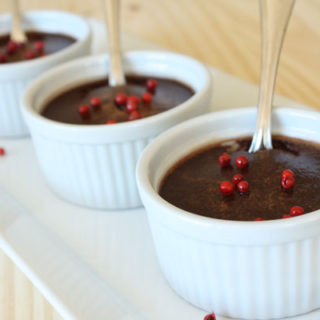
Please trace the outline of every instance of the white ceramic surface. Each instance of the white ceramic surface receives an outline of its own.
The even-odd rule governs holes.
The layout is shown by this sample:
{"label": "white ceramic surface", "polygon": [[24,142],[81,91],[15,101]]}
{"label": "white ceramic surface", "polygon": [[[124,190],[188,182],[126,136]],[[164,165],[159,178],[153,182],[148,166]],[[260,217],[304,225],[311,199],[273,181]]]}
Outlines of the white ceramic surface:
{"label": "white ceramic surface", "polygon": [[[178,209],[161,198],[157,192],[161,181],[165,174],[177,161],[198,148],[221,140],[251,135],[255,127],[256,107],[208,114],[186,122],[168,130],[153,141],[142,154],[137,167],[137,180],[143,203],[147,211],[158,258],[163,272],[173,289],[189,302],[207,311],[213,310],[220,315],[244,319],[268,319],[288,317],[309,312],[320,307],[320,212],[316,211],[300,217],[259,222],[242,222],[222,220],[203,217]],[[281,108],[276,110],[273,115],[273,133],[280,134],[320,142],[320,133],[319,129],[320,113]]]}
{"label": "white ceramic surface", "polygon": [[127,53],[124,57],[124,68],[127,73],[174,79],[182,82],[193,88],[195,93],[192,97],[180,105],[160,114],[139,120],[110,125],[72,125],[49,120],[40,115],[41,109],[48,98],[57,95],[68,87],[72,87],[106,77],[109,61],[106,55],[81,59],[64,65],[49,72],[32,84],[27,90],[22,102],[22,109],[31,133],[41,167],[51,188],[61,197],[74,203],[88,207],[104,209],[120,209],[138,207],[141,203],[135,180],[135,168],[138,157],[144,148],[155,136],[174,125],[182,121],[207,112],[210,106],[211,90],[211,77],[208,69],[194,59],[181,55],[163,51],[148,52],[138,51]]}
{"label": "white ceramic surface", "polygon": [[[52,33],[62,33],[74,37],[77,41],[68,47],[58,52],[45,57],[23,62],[6,64],[0,64],[0,94],[1,98],[0,105],[0,137],[17,137],[27,135],[28,131],[20,113],[20,100],[25,87],[34,79],[49,69],[57,65],[72,59],[89,54],[91,33],[90,28],[86,20],[71,13],[55,11],[31,11],[24,13],[22,23],[25,30],[34,30]],[[0,15],[0,34],[6,34],[10,32],[10,15]]]}
{"label": "white ceramic surface", "polygon": [[[183,300],[171,290],[160,270],[155,254],[145,209],[116,211],[102,211],[80,208],[58,198],[48,187],[40,171],[30,139],[0,139],[0,145],[6,148],[7,156],[0,158],[0,247],[24,273],[65,320],[131,320],[135,319],[170,320],[182,319],[187,320],[202,320],[206,313]],[[210,68],[215,79],[213,100],[210,104],[211,110],[224,110],[237,106],[255,105],[258,91],[254,85],[216,69]],[[95,20],[89,20],[93,31],[93,53],[103,53],[107,46],[100,40],[106,37],[104,24]],[[142,49],[159,49],[158,47],[124,32],[122,39],[125,50]],[[286,320],[320,320],[319,310]],[[296,102],[276,95],[275,100],[276,104],[295,106],[299,108],[307,108]],[[227,318],[218,316],[216,320],[226,320]],[[14,195],[15,201],[7,193]]]}

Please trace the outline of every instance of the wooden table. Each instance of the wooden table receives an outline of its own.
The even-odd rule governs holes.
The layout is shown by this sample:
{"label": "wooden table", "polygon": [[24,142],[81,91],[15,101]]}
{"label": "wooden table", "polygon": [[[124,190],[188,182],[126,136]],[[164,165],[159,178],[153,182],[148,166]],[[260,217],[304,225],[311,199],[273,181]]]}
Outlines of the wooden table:
{"label": "wooden table", "polygon": [[[211,65],[257,84],[259,79],[260,49],[259,11],[258,0],[123,0],[123,12],[122,21],[123,29],[127,32],[156,43],[166,48],[190,55]],[[320,109],[320,41],[320,0],[297,0],[294,12],[289,27],[282,55],[276,91],[293,99]],[[29,281],[13,264],[4,254],[0,252],[0,319],[9,320],[40,320],[62,319]],[[88,1],[84,0],[20,0],[23,9],[55,9],[72,11],[87,16],[103,18],[101,0]],[[9,8],[9,0],[0,2],[0,13],[7,12]]]}

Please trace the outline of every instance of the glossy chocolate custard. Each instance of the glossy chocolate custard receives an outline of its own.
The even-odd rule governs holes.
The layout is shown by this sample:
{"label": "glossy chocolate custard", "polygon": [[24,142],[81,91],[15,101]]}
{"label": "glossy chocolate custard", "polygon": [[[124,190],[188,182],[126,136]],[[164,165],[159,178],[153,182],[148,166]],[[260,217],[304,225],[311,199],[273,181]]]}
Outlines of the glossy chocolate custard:
{"label": "glossy chocolate custard", "polygon": [[54,98],[45,105],[42,111],[43,116],[52,120],[72,124],[110,124],[134,120],[158,114],[174,107],[188,100],[194,93],[193,89],[179,82],[170,79],[156,78],[151,79],[146,77],[133,75],[126,75],[126,86],[119,88],[110,87],[107,80],[102,80],[90,83],[73,88],[61,94]]}
{"label": "glossy chocolate custard", "polygon": [[273,150],[263,150],[252,154],[247,152],[251,142],[249,138],[233,141],[227,141],[196,151],[180,161],[168,172],[161,184],[159,194],[166,200],[177,207],[199,215],[221,219],[249,221],[288,218],[316,210],[320,208],[320,145],[301,140],[284,137],[273,137]]}
{"label": "glossy chocolate custard", "polygon": [[75,39],[69,36],[61,34],[56,34],[37,32],[26,32],[27,42],[23,44],[10,41],[10,35],[0,36],[0,63],[8,63],[19,62],[33,59],[45,56],[54,53],[63,49],[74,43]]}

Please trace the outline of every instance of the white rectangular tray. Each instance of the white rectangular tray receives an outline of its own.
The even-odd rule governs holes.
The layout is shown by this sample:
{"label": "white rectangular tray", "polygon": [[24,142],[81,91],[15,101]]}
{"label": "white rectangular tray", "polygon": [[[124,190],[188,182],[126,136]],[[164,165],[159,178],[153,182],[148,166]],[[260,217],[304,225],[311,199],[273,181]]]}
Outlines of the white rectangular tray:
{"label": "white rectangular tray", "polygon": [[[17,265],[65,319],[94,320],[113,320],[136,319],[167,320],[175,319],[194,320],[202,320],[206,313],[192,306],[176,295],[169,287],[161,273],[156,259],[144,209],[117,211],[98,211],[78,207],[59,199],[47,186],[39,169],[30,138],[14,140],[0,140],[0,145],[6,149],[7,155],[0,158],[0,247]],[[214,95],[212,103],[212,110],[216,110],[242,106],[255,105],[257,98],[257,87],[213,68],[214,81]],[[93,53],[104,52],[105,48],[99,44],[106,42],[105,28],[101,22],[90,20],[94,33]],[[131,36],[123,35],[124,49],[153,49],[157,47]],[[308,108],[286,98],[277,96],[276,100],[277,104]],[[320,311],[298,317],[294,320],[320,320]],[[218,320],[225,319],[218,316]]]}

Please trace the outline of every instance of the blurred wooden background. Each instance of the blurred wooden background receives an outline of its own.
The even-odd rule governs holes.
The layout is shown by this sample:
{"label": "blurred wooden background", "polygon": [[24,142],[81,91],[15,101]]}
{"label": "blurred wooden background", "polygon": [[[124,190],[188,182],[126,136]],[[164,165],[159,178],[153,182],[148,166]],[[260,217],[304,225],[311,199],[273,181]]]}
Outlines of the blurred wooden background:
{"label": "blurred wooden background", "polygon": [[[259,78],[260,48],[259,11],[258,0],[122,0],[122,26],[124,31],[156,43],[166,48],[190,55],[200,60],[218,68],[254,83],[258,83]],[[320,0],[297,0],[283,49],[276,90],[279,93],[301,102],[320,109]],[[0,320],[61,319],[40,294],[16,267],[0,252]],[[89,17],[103,18],[102,7],[102,0],[20,0],[23,9],[54,9],[71,11]],[[10,0],[0,0],[0,13],[8,12]]]}

